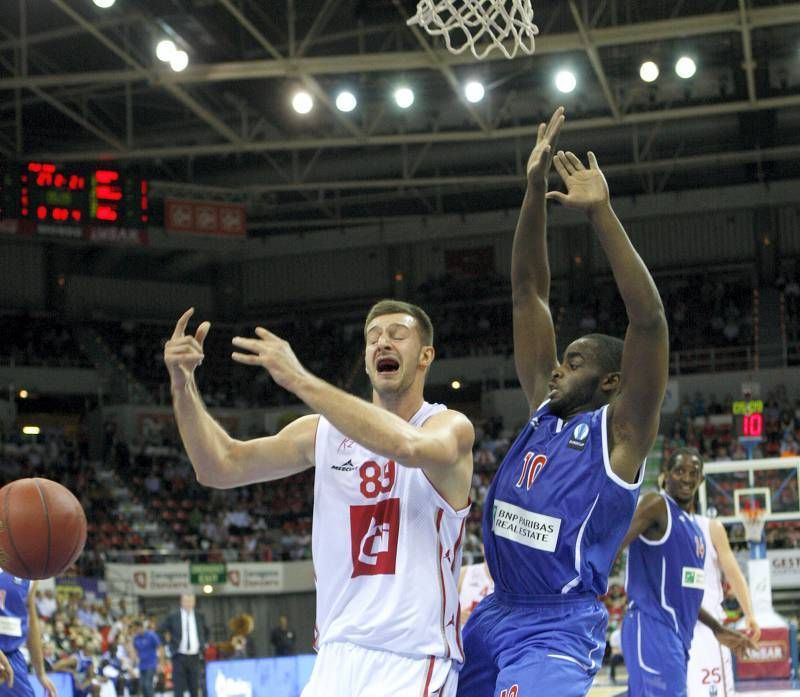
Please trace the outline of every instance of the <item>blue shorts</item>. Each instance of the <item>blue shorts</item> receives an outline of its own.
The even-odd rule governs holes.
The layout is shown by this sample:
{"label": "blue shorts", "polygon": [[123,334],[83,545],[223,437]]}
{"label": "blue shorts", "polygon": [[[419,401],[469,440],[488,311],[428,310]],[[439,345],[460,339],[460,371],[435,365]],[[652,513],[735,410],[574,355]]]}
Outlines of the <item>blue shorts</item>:
{"label": "blue shorts", "polygon": [[15,650],[6,654],[8,660],[14,672],[14,677],[13,688],[9,688],[6,682],[0,685],[0,697],[36,697],[29,678],[27,663],[23,655],[19,650]]}
{"label": "blue shorts", "polygon": [[621,646],[628,675],[628,697],[687,697],[687,676],[688,652],[676,631],[661,621],[634,608],[628,610],[623,622]]}
{"label": "blue shorts", "polygon": [[541,596],[532,598],[496,592],[484,599],[470,617],[464,628],[463,637],[465,663],[459,675],[457,697],[582,697],[588,693],[603,658],[608,615],[605,608],[594,596]]}

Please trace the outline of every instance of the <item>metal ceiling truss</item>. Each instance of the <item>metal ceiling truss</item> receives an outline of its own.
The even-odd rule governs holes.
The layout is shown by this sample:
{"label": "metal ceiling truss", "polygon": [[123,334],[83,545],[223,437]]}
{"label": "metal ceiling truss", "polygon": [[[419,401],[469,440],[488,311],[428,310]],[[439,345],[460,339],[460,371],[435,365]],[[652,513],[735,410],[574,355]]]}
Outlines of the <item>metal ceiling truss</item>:
{"label": "metal ceiling truss", "polygon": [[[42,88],[82,83],[117,83],[146,80],[164,87],[185,84],[293,77],[304,74],[313,76],[379,72],[395,72],[399,70],[440,70],[440,65],[455,66],[475,63],[475,59],[467,53],[456,55],[442,49],[436,49],[437,63],[433,64],[427,51],[385,51],[378,53],[298,57],[191,65],[182,73],[174,73],[167,68],[160,71],[146,70],[141,65],[127,69],[6,78],[0,79],[0,90],[37,86]],[[751,30],[800,23],[800,1],[777,6],[745,9],[729,12],[700,15],[586,30],[586,34],[596,49],[723,33],[742,33],[744,25]],[[568,32],[537,37],[536,56],[586,50],[586,46],[580,32]],[[87,31],[103,36],[92,23],[72,11]],[[488,55],[484,61],[506,60],[496,51]],[[66,7],[64,0],[50,0],[55,4]]]}

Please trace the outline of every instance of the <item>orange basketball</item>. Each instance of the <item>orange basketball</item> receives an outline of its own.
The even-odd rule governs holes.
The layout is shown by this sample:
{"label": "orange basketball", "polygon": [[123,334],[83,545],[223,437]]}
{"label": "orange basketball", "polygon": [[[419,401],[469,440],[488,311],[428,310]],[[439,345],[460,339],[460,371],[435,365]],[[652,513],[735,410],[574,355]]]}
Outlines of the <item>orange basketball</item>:
{"label": "orange basketball", "polygon": [[0,568],[18,577],[34,580],[47,578],[59,575],[72,565],[83,550],[87,533],[87,521],[80,502],[71,492],[59,483],[44,478],[28,478],[10,482],[0,490]]}

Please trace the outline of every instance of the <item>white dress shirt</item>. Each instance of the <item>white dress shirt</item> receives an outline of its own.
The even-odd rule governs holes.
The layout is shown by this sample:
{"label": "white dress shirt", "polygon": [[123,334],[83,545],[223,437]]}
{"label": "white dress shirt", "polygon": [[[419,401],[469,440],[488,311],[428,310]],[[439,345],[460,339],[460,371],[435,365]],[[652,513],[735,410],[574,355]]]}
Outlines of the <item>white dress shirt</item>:
{"label": "white dress shirt", "polygon": [[181,640],[178,651],[179,653],[187,655],[197,655],[200,649],[195,614],[193,610],[189,611],[181,608]]}

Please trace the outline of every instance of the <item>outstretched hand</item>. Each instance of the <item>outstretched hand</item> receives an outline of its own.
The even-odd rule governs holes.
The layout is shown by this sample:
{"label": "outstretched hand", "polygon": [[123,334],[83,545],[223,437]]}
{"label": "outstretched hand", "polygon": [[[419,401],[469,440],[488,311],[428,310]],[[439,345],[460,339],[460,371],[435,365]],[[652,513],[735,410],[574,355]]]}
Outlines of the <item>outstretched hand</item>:
{"label": "outstretched hand", "polygon": [[737,656],[742,657],[748,649],[755,650],[758,648],[758,642],[746,634],[734,631],[723,626],[719,631],[715,632],[715,636],[720,643],[730,648]]}
{"label": "outstretched hand", "polygon": [[598,165],[597,160],[593,152],[588,153],[589,168],[585,167],[578,157],[571,152],[559,151],[554,158],[554,165],[567,190],[567,194],[556,191],[548,192],[545,197],[557,201],[570,208],[574,208],[588,212],[600,206],[608,204],[610,197],[608,185],[604,176]]}
{"label": "outstretched hand", "polygon": [[538,127],[536,144],[529,157],[526,170],[529,185],[546,185],[547,178],[553,158],[553,153],[557,144],[558,138],[565,119],[565,107],[558,107],[552,116],[548,124],[540,123]]}
{"label": "outstretched hand", "polygon": [[232,359],[239,363],[264,367],[270,374],[277,384],[291,392],[296,392],[302,380],[309,375],[295,355],[289,343],[262,327],[256,327],[255,332],[258,338],[252,339],[241,337],[234,337],[232,344],[251,353],[232,352]]}
{"label": "outstretched hand", "polygon": [[201,364],[204,357],[203,344],[211,325],[208,321],[201,322],[194,335],[186,335],[187,324],[194,313],[194,308],[190,308],[181,316],[176,325],[172,337],[165,343],[164,360],[170,375],[172,386],[180,389],[193,379],[195,369]]}

